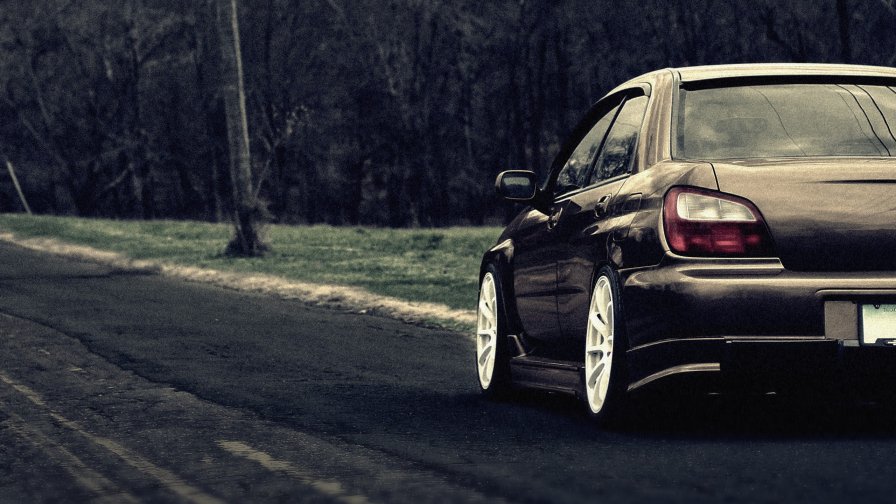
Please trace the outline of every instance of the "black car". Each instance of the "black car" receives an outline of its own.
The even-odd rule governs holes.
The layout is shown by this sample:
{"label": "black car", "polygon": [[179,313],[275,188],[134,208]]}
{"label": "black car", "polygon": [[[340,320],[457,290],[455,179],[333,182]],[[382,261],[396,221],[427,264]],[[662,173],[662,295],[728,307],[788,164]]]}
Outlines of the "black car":
{"label": "black car", "polygon": [[623,406],[629,392],[674,377],[690,377],[713,388],[745,384],[760,391],[833,382],[846,387],[880,383],[896,369],[896,147],[896,69],[853,65],[765,64],[665,69],[640,76],[614,89],[591,108],[557,156],[547,181],[539,187],[533,172],[509,171],[499,174],[495,185],[502,197],[527,204],[481,261],[477,338],[477,371],[482,391],[492,395],[520,385],[581,395],[593,416],[603,420]]}

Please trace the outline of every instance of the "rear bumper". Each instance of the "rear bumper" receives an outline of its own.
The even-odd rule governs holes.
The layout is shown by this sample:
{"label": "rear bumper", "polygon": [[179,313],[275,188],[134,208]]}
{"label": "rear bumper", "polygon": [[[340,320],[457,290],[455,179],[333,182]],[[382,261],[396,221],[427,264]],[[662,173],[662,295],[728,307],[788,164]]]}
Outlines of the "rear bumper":
{"label": "rear bumper", "polygon": [[788,386],[821,384],[834,378],[879,381],[896,378],[896,348],[859,345],[858,305],[871,302],[896,303],[896,272],[844,273],[811,273],[787,271],[776,259],[756,260],[700,260],[668,256],[659,267],[623,273],[623,306],[630,349],[627,353],[630,389],[636,389],[671,376],[694,377],[718,387],[730,386],[774,390]]}
{"label": "rear bumper", "polygon": [[854,342],[825,339],[795,338],[757,339],[743,338],[706,338],[686,340],[669,340],[628,352],[629,376],[629,390],[639,389],[672,378],[696,379],[691,383],[709,391],[739,389],[763,392],[811,388],[822,390],[834,385],[853,385],[864,390],[885,389],[896,391],[896,348],[863,347]]}

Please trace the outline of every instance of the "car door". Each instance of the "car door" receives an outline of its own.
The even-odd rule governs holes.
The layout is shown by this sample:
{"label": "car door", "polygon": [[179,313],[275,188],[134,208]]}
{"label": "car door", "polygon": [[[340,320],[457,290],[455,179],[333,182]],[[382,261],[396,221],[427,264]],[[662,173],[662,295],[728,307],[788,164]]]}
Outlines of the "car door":
{"label": "car door", "polygon": [[608,257],[610,241],[624,233],[631,221],[633,207],[630,200],[639,196],[625,194],[622,188],[634,168],[636,146],[649,99],[642,88],[630,91],[617,114],[595,161],[584,190],[573,193],[562,204],[563,209],[555,228],[557,268],[557,310],[564,342],[569,343],[569,351],[581,350],[579,343],[585,334],[594,272],[597,264],[612,263],[612,258]]}
{"label": "car door", "polygon": [[514,233],[514,253],[513,257],[514,293],[518,315],[527,339],[541,340],[559,332],[559,324],[557,319],[555,295],[556,283],[556,268],[554,258],[550,256],[550,234],[548,230],[548,216],[538,210],[530,209],[519,225]]}
{"label": "car door", "polygon": [[552,204],[547,214],[531,209],[521,222],[515,233],[514,242],[514,291],[520,320],[528,340],[553,341],[561,336],[560,323],[557,317],[557,254],[564,247],[557,241],[556,228],[570,195],[582,190],[587,184],[594,161],[615,114],[620,100],[610,100],[599,104],[586,117],[573,134],[572,139],[556,158],[552,174],[545,188],[552,196]]}

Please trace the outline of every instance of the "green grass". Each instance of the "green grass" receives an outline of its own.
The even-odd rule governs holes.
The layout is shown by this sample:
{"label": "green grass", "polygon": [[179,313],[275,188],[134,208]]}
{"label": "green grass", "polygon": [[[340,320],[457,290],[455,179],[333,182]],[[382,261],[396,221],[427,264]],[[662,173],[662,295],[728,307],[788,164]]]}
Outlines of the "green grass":
{"label": "green grass", "polygon": [[270,225],[264,229],[273,250],[264,258],[238,259],[224,257],[222,252],[232,232],[230,224],[215,224],[187,221],[124,221],[10,214],[0,214],[0,228],[22,237],[52,237],[68,243],[86,245],[99,249],[119,252],[135,259],[149,259],[229,271],[265,273],[308,282],[362,287],[372,292],[409,300],[444,303],[453,308],[474,310],[477,292],[477,274],[482,253],[494,244],[500,232],[498,227],[460,227],[440,229],[388,229],[357,227],[301,226]]}

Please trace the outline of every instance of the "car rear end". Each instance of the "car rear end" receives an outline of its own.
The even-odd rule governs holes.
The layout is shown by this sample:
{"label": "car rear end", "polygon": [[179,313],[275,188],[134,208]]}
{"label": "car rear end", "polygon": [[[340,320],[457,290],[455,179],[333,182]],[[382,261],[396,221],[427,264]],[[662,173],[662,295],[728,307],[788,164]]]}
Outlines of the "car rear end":
{"label": "car rear end", "polygon": [[638,388],[670,375],[702,373],[720,376],[723,385],[747,385],[760,390],[778,390],[794,385],[816,387],[850,382],[864,390],[875,385],[887,388],[896,376],[896,157],[896,74],[857,77],[828,72],[815,75],[784,75],[703,80],[682,84],[674,127],[675,158],[711,163],[717,183],[715,187],[674,186],[665,193],[659,226],[665,252],[660,265],[628,271],[624,288],[630,339],[631,388]]}

